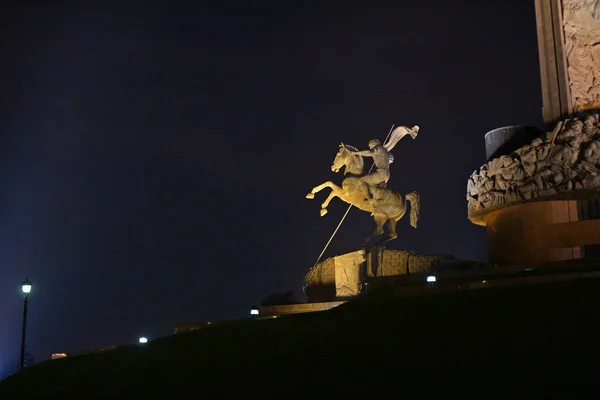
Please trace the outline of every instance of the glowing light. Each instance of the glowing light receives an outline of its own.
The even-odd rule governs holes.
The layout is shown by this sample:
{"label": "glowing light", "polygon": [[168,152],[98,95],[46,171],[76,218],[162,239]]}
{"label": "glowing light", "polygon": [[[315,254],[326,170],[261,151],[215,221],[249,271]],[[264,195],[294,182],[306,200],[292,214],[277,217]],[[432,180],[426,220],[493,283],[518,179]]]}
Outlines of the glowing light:
{"label": "glowing light", "polygon": [[255,307],[252,307],[250,311],[250,315],[257,316],[260,314],[259,309]]}
{"label": "glowing light", "polygon": [[67,354],[65,353],[54,353],[51,355],[51,359],[56,359],[63,358],[67,357]]}
{"label": "glowing light", "polygon": [[26,295],[30,293],[32,288],[32,284],[26,277],[26,280],[22,282],[22,293]]}
{"label": "glowing light", "polygon": [[427,276],[426,280],[427,282],[432,283],[437,281],[436,276],[430,275],[431,276]]}
{"label": "glowing light", "polygon": [[138,343],[144,344],[148,342],[148,339],[145,337],[140,337],[138,341],[140,342]]}

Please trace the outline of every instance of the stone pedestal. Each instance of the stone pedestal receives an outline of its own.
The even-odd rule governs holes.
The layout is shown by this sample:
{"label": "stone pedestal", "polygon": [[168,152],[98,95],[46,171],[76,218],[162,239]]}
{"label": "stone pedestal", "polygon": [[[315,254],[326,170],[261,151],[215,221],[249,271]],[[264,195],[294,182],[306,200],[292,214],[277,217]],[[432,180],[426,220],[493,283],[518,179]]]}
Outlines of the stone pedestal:
{"label": "stone pedestal", "polygon": [[500,265],[533,264],[556,261],[576,259],[581,257],[580,246],[570,246],[566,241],[562,242],[558,240],[549,241],[548,237],[555,229],[560,224],[578,221],[576,201],[546,201],[542,202],[515,205],[492,212],[487,217],[486,234],[487,232],[489,259],[490,263]]}
{"label": "stone pedestal", "polygon": [[583,113],[576,117],[560,122],[553,130],[516,149],[509,149],[506,154],[499,154],[472,174],[467,184],[468,218],[475,224],[486,226],[489,252],[489,262],[496,265],[533,264],[570,260],[597,255],[598,247],[581,252],[581,246],[600,245],[600,206],[593,206],[600,197],[600,113]]}
{"label": "stone pedestal", "polygon": [[403,250],[394,250],[377,247],[372,247],[351,252],[329,258],[315,265],[306,275],[304,281],[304,290],[308,297],[310,302],[325,302],[355,297],[362,294],[365,282],[372,282],[393,277],[405,276],[413,274],[418,275],[423,275],[437,268],[442,262],[451,261],[456,261],[452,255],[422,255]]}
{"label": "stone pedestal", "polygon": [[580,215],[582,207],[581,201],[571,200],[562,201],[546,201],[516,205],[494,211],[488,215],[486,228],[490,263],[501,265],[523,265],[572,260],[576,260],[584,257],[591,258],[596,258],[596,254],[588,254],[597,249],[600,244],[600,219],[593,219],[587,220],[587,215]]}
{"label": "stone pedestal", "polygon": [[335,272],[335,276],[336,298],[342,298],[358,296],[361,292],[362,282],[361,272],[364,271],[364,267],[366,259],[365,250],[357,251],[338,256],[334,258]]}

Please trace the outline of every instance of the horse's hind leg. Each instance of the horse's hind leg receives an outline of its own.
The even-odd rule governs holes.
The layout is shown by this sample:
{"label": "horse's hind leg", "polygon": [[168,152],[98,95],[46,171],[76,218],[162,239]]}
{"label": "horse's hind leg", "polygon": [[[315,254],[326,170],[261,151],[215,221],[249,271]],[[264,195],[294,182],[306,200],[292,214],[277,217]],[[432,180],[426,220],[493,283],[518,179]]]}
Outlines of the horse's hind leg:
{"label": "horse's hind leg", "polygon": [[368,238],[366,239],[369,240],[384,233],[383,225],[384,225],[388,218],[387,215],[383,214],[375,214],[374,217],[376,228],[372,235]]}
{"label": "horse's hind leg", "polygon": [[388,224],[389,238],[388,240],[397,239],[396,226],[397,221],[395,219],[391,218],[390,218],[387,220]]}

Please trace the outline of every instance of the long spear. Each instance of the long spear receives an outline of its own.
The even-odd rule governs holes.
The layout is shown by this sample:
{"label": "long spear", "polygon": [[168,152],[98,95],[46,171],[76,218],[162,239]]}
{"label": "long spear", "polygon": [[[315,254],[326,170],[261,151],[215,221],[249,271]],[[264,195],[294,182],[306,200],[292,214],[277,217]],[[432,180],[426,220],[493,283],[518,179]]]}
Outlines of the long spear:
{"label": "long spear", "polygon": [[[339,229],[344,221],[350,210],[353,206],[354,205],[350,204],[347,209],[345,213],[338,224],[333,233],[329,239],[321,252],[317,258],[314,264],[309,271],[315,268],[315,267],[318,263],[336,234]],[[385,143],[386,143],[390,136],[393,130],[395,125],[392,125],[384,142]],[[371,172],[374,166],[374,164],[372,164],[369,170],[369,174]]]}

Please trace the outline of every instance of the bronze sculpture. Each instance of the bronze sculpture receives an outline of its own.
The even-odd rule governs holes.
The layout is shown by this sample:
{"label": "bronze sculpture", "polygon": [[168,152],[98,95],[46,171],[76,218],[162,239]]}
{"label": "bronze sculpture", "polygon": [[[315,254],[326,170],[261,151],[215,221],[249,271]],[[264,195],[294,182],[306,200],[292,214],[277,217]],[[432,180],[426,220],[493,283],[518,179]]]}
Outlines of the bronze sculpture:
{"label": "bronze sculpture", "polygon": [[[396,229],[396,224],[407,212],[407,200],[410,205],[410,225],[416,228],[419,217],[419,196],[417,192],[410,192],[404,198],[401,194],[385,188],[390,176],[389,166],[393,161],[393,157],[390,152],[402,137],[409,134],[413,139],[418,135],[419,126],[409,128],[402,126],[393,130],[388,141],[383,146],[376,138],[369,142],[370,150],[360,151],[353,147],[342,143],[331,167],[332,171],[337,173],[344,167],[344,178],[341,187],[329,181],[313,188],[306,198],[314,200],[314,194],[328,187],[332,190],[326,200],[322,203],[321,216],[326,214],[329,203],[334,197],[338,197],[343,201],[371,214],[374,218],[376,225],[375,232],[366,240],[384,234],[383,224],[388,223],[389,236],[388,240],[397,238]],[[364,174],[364,156],[373,157],[374,161],[375,171]]]}

